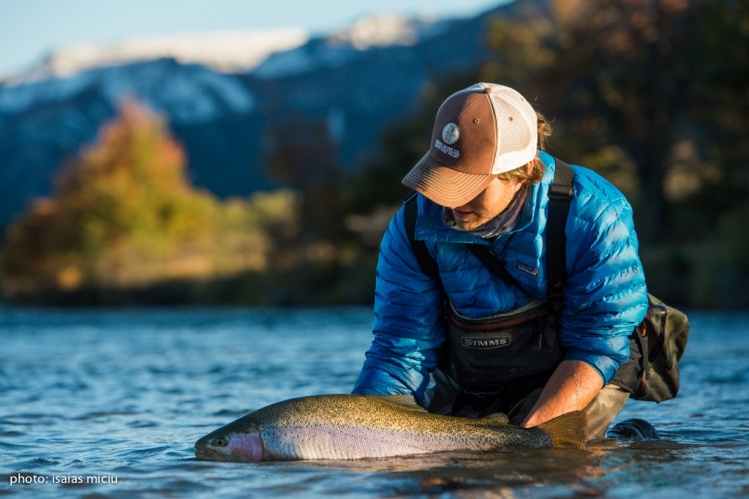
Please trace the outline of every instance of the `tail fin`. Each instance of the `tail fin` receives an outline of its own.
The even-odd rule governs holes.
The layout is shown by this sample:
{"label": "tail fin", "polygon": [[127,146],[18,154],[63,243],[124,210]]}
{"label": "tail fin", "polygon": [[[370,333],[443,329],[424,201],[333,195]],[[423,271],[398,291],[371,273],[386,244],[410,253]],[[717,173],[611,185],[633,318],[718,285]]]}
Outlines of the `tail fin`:
{"label": "tail fin", "polygon": [[538,426],[538,428],[548,434],[551,438],[553,448],[576,448],[580,449],[584,448],[587,440],[587,418],[584,412],[580,411],[574,411],[557,417]]}

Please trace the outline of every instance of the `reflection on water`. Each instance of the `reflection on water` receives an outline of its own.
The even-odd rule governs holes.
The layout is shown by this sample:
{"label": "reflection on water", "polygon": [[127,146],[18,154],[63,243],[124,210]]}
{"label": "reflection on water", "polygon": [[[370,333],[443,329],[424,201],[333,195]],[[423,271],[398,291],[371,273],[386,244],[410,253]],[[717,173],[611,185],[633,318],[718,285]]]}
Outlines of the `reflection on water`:
{"label": "reflection on water", "polygon": [[104,494],[111,497],[164,496],[364,496],[556,497],[565,496],[669,496],[734,497],[749,494],[749,368],[748,315],[691,314],[693,331],[682,366],[682,391],[677,400],[660,404],[629,402],[620,418],[641,417],[654,424],[664,440],[656,442],[596,441],[585,450],[510,450],[487,454],[438,455],[348,462],[236,463],[199,462],[193,458],[193,444],[199,437],[251,410],[282,399],[321,393],[347,393],[353,384],[370,340],[371,311],[355,309],[259,310],[40,311],[0,309],[0,493],[29,493],[50,497]]}

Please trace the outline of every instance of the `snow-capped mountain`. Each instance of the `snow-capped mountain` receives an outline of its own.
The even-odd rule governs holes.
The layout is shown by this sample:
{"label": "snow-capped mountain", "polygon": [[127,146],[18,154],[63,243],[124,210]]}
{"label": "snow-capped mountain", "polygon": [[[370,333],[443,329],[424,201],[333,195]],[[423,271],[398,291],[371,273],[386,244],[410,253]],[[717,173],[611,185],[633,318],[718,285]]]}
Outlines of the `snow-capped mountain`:
{"label": "snow-capped mountain", "polygon": [[236,113],[251,112],[255,100],[237,76],[223,74],[202,65],[192,64],[181,64],[173,59],[157,59],[147,61],[101,68],[90,69],[66,78],[56,78],[19,85],[10,85],[0,91],[0,115],[21,114],[35,107],[68,101],[93,88],[97,88],[105,102],[115,103],[124,96],[134,96],[169,116],[175,122],[203,122],[216,118],[219,113],[230,111]]}
{"label": "snow-capped mountain", "polygon": [[274,53],[291,50],[309,41],[309,33],[299,28],[288,28],[214,33],[207,34],[136,38],[103,45],[81,43],[63,47],[44,58],[42,62],[19,74],[6,76],[4,83],[8,86],[70,77],[91,69],[136,63],[169,57],[182,64],[200,64],[224,73],[248,73]]}
{"label": "snow-capped mountain", "polygon": [[[127,42],[128,49],[74,50],[62,51],[26,74],[0,82],[0,226],[6,225],[32,198],[50,194],[53,173],[85,145],[93,141],[100,126],[114,116],[121,98],[133,97],[166,116],[171,130],[188,152],[190,174],[195,184],[221,196],[245,196],[258,189],[271,187],[262,170],[265,131],[268,125],[298,113],[326,120],[333,136],[338,140],[342,164],[349,166],[375,149],[383,125],[416,109],[425,86],[436,76],[474,68],[487,54],[484,42],[488,21],[497,12],[514,16],[515,6],[539,0],[519,0],[470,19],[435,20],[407,19],[385,16],[359,20],[349,28],[326,36],[309,38],[298,32],[254,34],[233,60],[220,48],[220,57],[185,49],[190,43],[166,50],[167,43],[146,49],[147,42]],[[216,40],[216,47],[227,46]]]}
{"label": "snow-capped mountain", "polygon": [[296,48],[271,54],[252,71],[253,76],[270,79],[293,74],[298,74],[325,67],[341,66],[366,55],[369,50],[389,47],[412,46],[430,39],[449,27],[450,22],[431,19],[409,19],[389,14],[380,15],[363,18],[355,22],[351,27],[302,45]]}

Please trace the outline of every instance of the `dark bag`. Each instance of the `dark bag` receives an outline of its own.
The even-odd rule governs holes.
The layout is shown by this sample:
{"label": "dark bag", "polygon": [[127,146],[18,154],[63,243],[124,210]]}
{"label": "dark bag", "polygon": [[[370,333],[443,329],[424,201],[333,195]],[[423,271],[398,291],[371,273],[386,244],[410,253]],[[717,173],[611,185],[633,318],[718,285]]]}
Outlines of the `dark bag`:
{"label": "dark bag", "polygon": [[673,399],[677,394],[680,386],[679,369],[678,363],[683,356],[688,338],[690,326],[686,315],[680,311],[667,305],[652,295],[648,293],[649,307],[645,319],[630,336],[630,345],[632,353],[629,360],[618,369],[611,383],[621,387],[630,393],[633,399],[657,402]]}
{"label": "dark bag", "polygon": [[[659,402],[675,398],[680,387],[678,362],[682,359],[687,342],[690,327],[686,314],[667,305],[648,293],[649,305],[645,319],[630,335],[631,356],[629,360],[619,368],[611,382],[629,392],[632,399]],[[574,176],[573,168],[556,158],[556,175],[549,192],[550,199],[547,229],[547,255],[548,297],[552,300],[559,300],[566,276],[565,261],[566,239],[565,228],[570,202],[575,193],[572,184]],[[414,238],[418,207],[414,200],[416,196],[414,192],[404,200],[405,209],[404,216],[407,235],[413,252],[422,270],[428,276],[439,278],[437,265],[423,242]],[[504,268],[504,264],[485,245],[467,245],[497,275],[510,284],[522,289]]]}

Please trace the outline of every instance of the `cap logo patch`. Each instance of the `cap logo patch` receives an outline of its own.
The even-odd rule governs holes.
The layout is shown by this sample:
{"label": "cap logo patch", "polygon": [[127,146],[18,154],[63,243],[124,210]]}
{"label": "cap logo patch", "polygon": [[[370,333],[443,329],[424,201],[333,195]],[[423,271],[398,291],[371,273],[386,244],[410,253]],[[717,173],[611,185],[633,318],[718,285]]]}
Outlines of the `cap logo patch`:
{"label": "cap logo patch", "polygon": [[449,145],[455,144],[459,140],[460,136],[460,131],[458,126],[454,123],[450,122],[443,128],[442,133],[442,138],[444,142]]}

